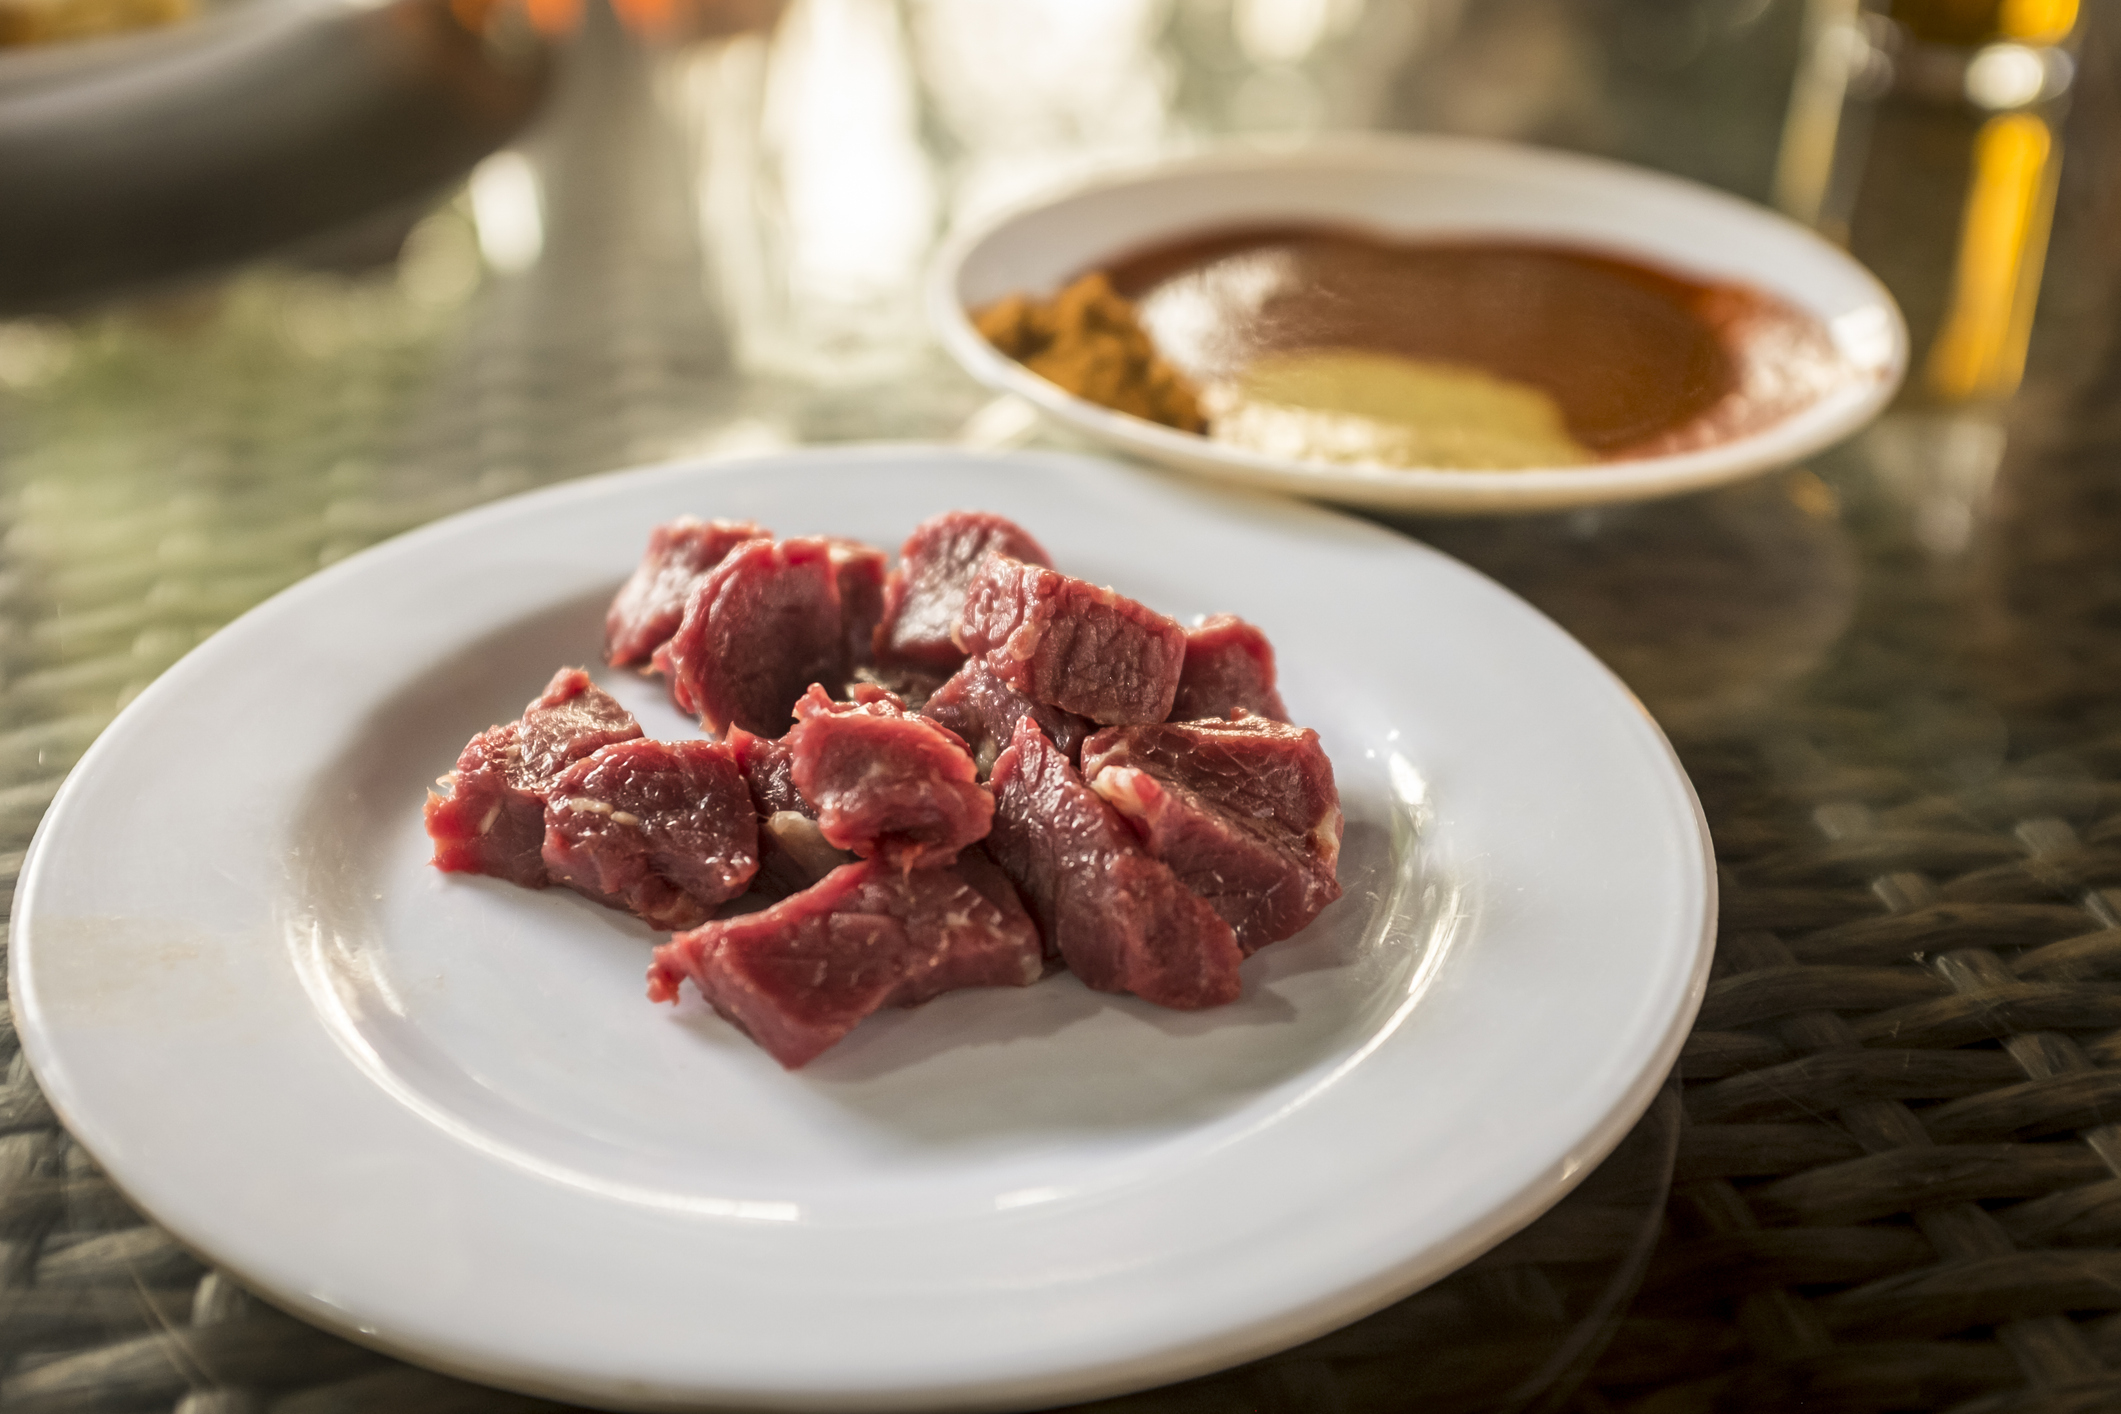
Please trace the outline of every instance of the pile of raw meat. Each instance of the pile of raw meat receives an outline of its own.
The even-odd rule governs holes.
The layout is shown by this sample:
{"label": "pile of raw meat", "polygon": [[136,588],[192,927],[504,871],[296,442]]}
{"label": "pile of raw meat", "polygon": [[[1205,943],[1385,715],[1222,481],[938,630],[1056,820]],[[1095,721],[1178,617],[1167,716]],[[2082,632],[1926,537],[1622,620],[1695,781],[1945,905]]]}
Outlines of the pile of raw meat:
{"label": "pile of raw meat", "polygon": [[1225,614],[1189,629],[1137,602],[1058,572],[1028,533],[994,514],[951,511],[916,528],[889,572],[882,551],[844,539],[776,538],[757,524],[683,519],[661,527],[607,616],[606,659],[665,675],[673,700],[721,740],[655,741],[579,668],[562,669],[519,719],[475,736],[425,808],[437,868],[573,889],[678,934],[654,953],[648,996],[673,1001],[683,979],[788,1068],[806,1064],[880,1006],[910,1005],[959,987],[1029,984],[1063,964],[1089,986],[1188,1010],[1235,1000],[1243,956],[1300,930],[1334,899],[1342,821],[1331,767],[1314,732],[1287,724],[1269,644],[1256,628]]}

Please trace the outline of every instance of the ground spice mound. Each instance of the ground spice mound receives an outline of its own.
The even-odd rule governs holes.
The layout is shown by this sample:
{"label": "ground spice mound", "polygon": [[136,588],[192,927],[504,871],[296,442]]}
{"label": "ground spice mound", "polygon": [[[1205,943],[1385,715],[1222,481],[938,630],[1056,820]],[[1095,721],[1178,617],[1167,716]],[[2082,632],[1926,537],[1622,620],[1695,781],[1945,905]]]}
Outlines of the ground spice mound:
{"label": "ground spice mound", "polygon": [[1189,432],[1204,432],[1206,424],[1195,392],[1185,378],[1159,357],[1131,302],[1119,295],[1102,272],[1091,272],[1047,300],[1015,293],[975,313],[978,332],[999,350],[1070,393],[1110,408]]}

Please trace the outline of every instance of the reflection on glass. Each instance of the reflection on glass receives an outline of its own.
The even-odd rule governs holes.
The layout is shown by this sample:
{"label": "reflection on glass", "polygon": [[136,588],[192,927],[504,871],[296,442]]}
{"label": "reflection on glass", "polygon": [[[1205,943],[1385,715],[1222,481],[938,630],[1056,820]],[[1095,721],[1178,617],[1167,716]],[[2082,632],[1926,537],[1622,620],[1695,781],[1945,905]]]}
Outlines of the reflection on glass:
{"label": "reflection on glass", "polygon": [[1803,54],[1794,83],[1774,180],[1774,201],[1783,211],[1845,242],[1854,183],[1860,179],[1868,103],[1881,95],[1891,82],[1890,29],[1859,0],[1809,0],[1805,13]]}
{"label": "reflection on glass", "polygon": [[191,17],[195,8],[189,0],[0,0],[0,48],[34,44],[69,42],[173,23]]}
{"label": "reflection on glass", "polygon": [[481,161],[471,174],[468,190],[480,251],[489,266],[503,274],[520,273],[537,264],[544,242],[543,203],[538,174],[528,158],[515,150],[503,150]]}
{"label": "reflection on glass", "polygon": [[695,194],[710,283],[731,321],[741,362],[752,371],[837,382],[891,376],[924,347],[916,288],[934,242],[946,227],[977,218],[1089,168],[1189,149],[1226,132],[1294,135],[1379,122],[1405,56],[1453,28],[1459,5],[1437,0],[794,0],[774,32],[691,46],[666,64],[664,95],[693,146]]}
{"label": "reflection on glass", "polygon": [[[1847,244],[1885,279],[1908,315],[1918,371],[1908,390],[1916,400],[1948,405],[1986,402],[2014,392],[2022,373],[2041,276],[2061,157],[2058,126],[2073,78],[2079,0],[1809,0],[1806,55],[1785,128],[1776,198],[1785,210]],[[1958,222],[1940,227],[1937,214],[1957,208]]]}
{"label": "reflection on glass", "polygon": [[1021,0],[1000,6],[991,0],[908,0],[907,21],[929,140],[950,192],[951,216],[957,220],[995,209],[1094,161],[1141,157],[1170,144],[1176,73],[1159,45],[1167,7],[1158,0]]}
{"label": "reflection on glass", "polygon": [[742,364],[756,372],[845,376],[887,373],[914,343],[918,320],[913,279],[933,238],[937,218],[934,185],[919,138],[919,112],[899,9],[889,0],[797,0],[774,30],[709,43],[674,55],[665,87],[692,147],[699,226],[713,292],[725,310]]}
{"label": "reflection on glass", "polygon": [[1975,141],[1972,173],[1962,218],[1958,259],[1948,314],[1927,359],[1923,377],[1930,392],[1947,401],[2010,394],[2022,376],[2042,268],[2059,167],[2059,147],[2043,119],[2023,113],[1998,116],[1984,123]]}
{"label": "reflection on glass", "polygon": [[2078,17],[2079,0],[1896,0],[1890,7],[1892,17],[1918,42],[1962,46],[1978,45],[2000,38],[2035,44],[2058,44],[2071,33]]}

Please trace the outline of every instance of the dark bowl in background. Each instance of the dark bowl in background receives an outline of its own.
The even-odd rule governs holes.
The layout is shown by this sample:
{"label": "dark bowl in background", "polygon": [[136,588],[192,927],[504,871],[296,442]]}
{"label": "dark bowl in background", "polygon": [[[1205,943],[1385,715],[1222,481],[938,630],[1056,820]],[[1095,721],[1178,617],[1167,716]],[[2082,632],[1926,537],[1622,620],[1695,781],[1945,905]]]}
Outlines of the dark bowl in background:
{"label": "dark bowl in background", "polygon": [[170,27],[108,38],[0,51],[0,314],[66,309],[105,295],[170,282],[301,243],[435,193],[524,127],[548,89],[552,55],[526,27],[503,23],[482,34],[465,27],[444,0],[253,0]]}

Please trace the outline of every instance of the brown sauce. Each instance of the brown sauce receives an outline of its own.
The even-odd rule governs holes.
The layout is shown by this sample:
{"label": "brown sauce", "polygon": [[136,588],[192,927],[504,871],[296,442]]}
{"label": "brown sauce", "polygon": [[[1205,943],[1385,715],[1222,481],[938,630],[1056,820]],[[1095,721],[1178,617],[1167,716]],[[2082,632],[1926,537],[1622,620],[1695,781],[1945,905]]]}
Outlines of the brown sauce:
{"label": "brown sauce", "polygon": [[1360,350],[1471,369],[1547,392],[1557,405],[1569,435],[1599,459],[1652,455],[1714,444],[1761,429],[1820,396],[1845,369],[1821,321],[1771,294],[1735,284],[1702,282],[1611,255],[1561,246],[1493,240],[1397,242],[1357,231],[1311,226],[1229,229],[1139,251],[1104,266],[1117,293],[1135,301],[1158,351],[1184,375],[1205,385],[1233,377],[1263,355],[1327,349]]}

